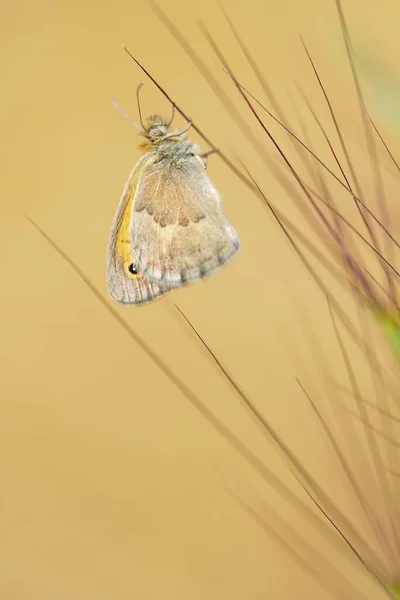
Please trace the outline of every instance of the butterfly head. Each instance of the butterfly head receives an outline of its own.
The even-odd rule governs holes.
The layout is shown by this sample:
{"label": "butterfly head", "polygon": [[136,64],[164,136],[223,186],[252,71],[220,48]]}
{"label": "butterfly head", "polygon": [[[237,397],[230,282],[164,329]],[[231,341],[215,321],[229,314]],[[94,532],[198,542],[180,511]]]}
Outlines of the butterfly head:
{"label": "butterfly head", "polygon": [[150,140],[155,142],[158,140],[160,140],[168,133],[170,124],[162,117],[158,115],[151,115],[147,121],[148,125],[144,131],[144,135]]}

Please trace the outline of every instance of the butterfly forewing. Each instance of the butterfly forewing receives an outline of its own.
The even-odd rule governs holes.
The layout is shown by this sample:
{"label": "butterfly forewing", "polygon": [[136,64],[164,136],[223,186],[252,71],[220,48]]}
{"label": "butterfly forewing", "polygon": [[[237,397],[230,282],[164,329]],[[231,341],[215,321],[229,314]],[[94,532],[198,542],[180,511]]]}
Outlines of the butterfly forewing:
{"label": "butterfly forewing", "polygon": [[109,292],[112,298],[122,304],[141,304],[149,302],[166,293],[170,287],[165,284],[151,281],[140,272],[137,260],[133,253],[129,230],[130,219],[137,185],[143,160],[147,157],[143,157],[132,171],[124,190],[113,221],[109,238],[107,258],[107,283]]}

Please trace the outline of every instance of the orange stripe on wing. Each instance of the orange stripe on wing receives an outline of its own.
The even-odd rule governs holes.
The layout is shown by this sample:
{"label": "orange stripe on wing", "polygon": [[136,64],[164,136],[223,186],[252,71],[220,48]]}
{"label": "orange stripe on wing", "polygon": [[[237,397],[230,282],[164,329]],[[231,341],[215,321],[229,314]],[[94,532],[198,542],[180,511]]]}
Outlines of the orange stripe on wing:
{"label": "orange stripe on wing", "polygon": [[127,276],[131,279],[135,279],[143,277],[141,273],[134,274],[129,271],[129,265],[134,264],[136,268],[136,262],[131,249],[131,242],[129,238],[129,229],[130,219],[132,211],[132,207],[136,191],[138,181],[142,168],[138,168],[132,183],[131,192],[123,211],[117,236],[117,240],[116,251],[119,257],[122,258],[124,270]]}

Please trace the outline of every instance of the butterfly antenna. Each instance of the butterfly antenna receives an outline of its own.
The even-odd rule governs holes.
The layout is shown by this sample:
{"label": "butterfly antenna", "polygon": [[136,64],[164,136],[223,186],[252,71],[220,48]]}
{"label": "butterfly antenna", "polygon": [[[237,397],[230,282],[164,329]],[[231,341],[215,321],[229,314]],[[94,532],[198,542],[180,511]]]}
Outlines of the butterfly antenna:
{"label": "butterfly antenna", "polygon": [[167,125],[168,129],[170,127],[173,121],[175,113],[175,105],[176,104],[172,103],[172,115],[170,120]]}
{"label": "butterfly antenna", "polygon": [[190,119],[188,124],[186,128],[185,128],[181,131],[176,132],[172,132],[164,136],[163,136],[162,140],[169,139],[169,138],[178,137],[182,135],[188,131],[192,125],[192,119]]}
{"label": "butterfly antenna", "polygon": [[133,121],[133,120],[120,106],[115,99],[116,98],[112,98],[112,104],[138,129],[143,129],[138,125]]}
{"label": "butterfly antenna", "polygon": [[139,94],[141,87],[142,89],[143,83],[142,83],[138,85],[136,92],[138,109],[139,117],[141,125],[144,131],[146,129],[143,124],[142,117],[141,109],[140,105]]}

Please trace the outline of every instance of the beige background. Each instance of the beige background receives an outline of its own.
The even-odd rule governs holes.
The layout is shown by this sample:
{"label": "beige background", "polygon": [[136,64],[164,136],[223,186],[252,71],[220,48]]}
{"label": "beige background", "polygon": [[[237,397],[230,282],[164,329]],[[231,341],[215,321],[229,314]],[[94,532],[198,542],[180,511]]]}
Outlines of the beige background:
{"label": "beige background", "polygon": [[[110,224],[126,179],[139,154],[137,132],[110,103],[113,95],[136,121],[135,88],[143,80],[142,105],[144,113],[170,114],[170,106],[120,47],[124,42],[204,131],[231,157],[238,155],[254,172],[269,197],[301,227],[303,223],[286,191],[277,183],[194,66],[147,4],[138,0],[37,2],[24,1],[4,3],[0,42],[2,65],[1,157],[3,186],[0,203],[1,332],[0,477],[0,597],[5,600],[202,599],[328,598],[333,581],[353,597],[349,583],[333,574],[335,567],[369,598],[379,597],[369,578],[320,535],[251,468],[131,339],[70,268],[21,214],[26,212],[74,260],[106,298],[105,253]],[[242,251],[230,266],[208,281],[176,292],[145,308],[114,308],[225,425],[301,496],[285,464],[256,428],[173,306],[178,304],[253,400],[316,477],[357,522],[359,514],[350,495],[341,492],[342,477],[317,424],[294,379],[299,377],[316,400],[325,406],[323,389],[307,349],[305,330],[319,337],[334,377],[348,386],[325,302],[263,205],[223,164],[218,156],[210,157],[209,172],[224,199],[226,211],[241,237]],[[368,182],[368,162],[361,134],[357,105],[346,65],[334,2],[326,0],[234,1],[224,3],[290,118],[300,109],[307,124],[311,118],[293,93],[295,80],[301,84],[331,133],[329,118],[297,36],[303,34],[329,88],[355,160]],[[373,115],[394,152],[400,155],[396,109],[400,44],[398,33],[400,10],[395,0],[372,2],[343,0],[349,24],[362,54],[360,66]],[[241,81],[263,100],[262,93],[215,2],[163,1],[161,6],[198,51],[272,158],[277,156],[218,64],[196,25],[197,18],[204,19]],[[226,493],[226,485],[234,490],[321,572],[319,584]],[[393,232],[400,232],[396,175],[389,161],[382,157],[392,208]],[[372,387],[363,359],[354,350],[353,363],[367,395]],[[355,309],[347,293],[333,287],[351,315]],[[298,533],[308,540],[313,550],[296,542]],[[327,152],[314,129],[316,149]],[[328,557],[332,571],[315,558]],[[369,477],[359,472],[365,486]],[[278,510],[286,525],[275,516]]]}

